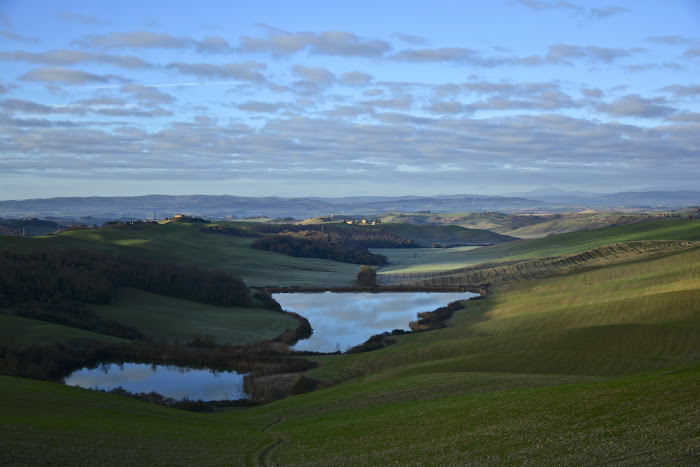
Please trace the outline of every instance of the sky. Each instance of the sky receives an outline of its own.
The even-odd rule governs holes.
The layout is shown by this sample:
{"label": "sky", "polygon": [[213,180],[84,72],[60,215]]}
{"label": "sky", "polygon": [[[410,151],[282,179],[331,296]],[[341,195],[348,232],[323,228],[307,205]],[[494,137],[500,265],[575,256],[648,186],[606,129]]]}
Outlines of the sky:
{"label": "sky", "polygon": [[700,0],[562,1],[534,0],[448,1],[320,1],[91,1],[0,0],[0,200],[69,196],[130,196],[150,194],[221,194],[241,196],[383,196],[457,194],[497,194],[546,188],[606,193],[624,191],[700,189]]}

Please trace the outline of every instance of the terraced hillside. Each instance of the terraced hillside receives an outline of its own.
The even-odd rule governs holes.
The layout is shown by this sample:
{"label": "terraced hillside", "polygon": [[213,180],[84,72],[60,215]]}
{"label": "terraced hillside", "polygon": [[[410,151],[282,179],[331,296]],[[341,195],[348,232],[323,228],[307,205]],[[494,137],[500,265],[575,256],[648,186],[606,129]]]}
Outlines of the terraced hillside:
{"label": "terraced hillside", "polygon": [[406,273],[381,274],[378,281],[380,285],[447,286],[478,286],[485,283],[499,284],[523,280],[539,279],[560,274],[566,274],[585,269],[606,266],[668,255],[693,249],[700,248],[700,241],[666,241],[656,240],[615,243],[595,248],[581,253],[528,260],[527,259],[495,263],[491,262],[443,272]]}

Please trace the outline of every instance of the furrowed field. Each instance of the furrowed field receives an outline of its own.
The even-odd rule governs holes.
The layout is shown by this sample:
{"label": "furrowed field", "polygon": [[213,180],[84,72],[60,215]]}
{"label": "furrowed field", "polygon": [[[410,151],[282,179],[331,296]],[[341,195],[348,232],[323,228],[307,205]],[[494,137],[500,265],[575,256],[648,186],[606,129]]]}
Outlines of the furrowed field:
{"label": "furrowed field", "polygon": [[[457,282],[480,277],[494,278],[487,298],[469,301],[453,315],[446,328],[389,337],[396,343],[372,352],[307,357],[320,364],[305,376],[333,384],[329,387],[256,407],[198,414],[48,382],[0,376],[0,458],[5,465],[78,464],[388,465],[597,464],[655,464],[698,465],[700,454],[700,220],[668,220],[577,232],[481,248],[382,250],[394,262],[379,273],[400,280],[450,277]],[[37,242],[108,250],[235,272],[252,285],[353,285],[358,266],[319,260],[295,258],[246,248],[251,240],[199,233],[197,226],[172,224],[143,231],[77,231],[34,240],[3,240],[5,248],[29,248]],[[185,339],[189,328],[198,328],[221,339],[263,340],[290,326],[278,318],[266,320],[250,312],[269,312],[259,308],[229,310],[123,288],[116,304],[97,308],[99,313],[161,337]],[[27,333],[16,344],[68,337],[72,333],[56,326],[47,333],[0,316],[19,333]],[[12,333],[0,334],[6,344]]]}

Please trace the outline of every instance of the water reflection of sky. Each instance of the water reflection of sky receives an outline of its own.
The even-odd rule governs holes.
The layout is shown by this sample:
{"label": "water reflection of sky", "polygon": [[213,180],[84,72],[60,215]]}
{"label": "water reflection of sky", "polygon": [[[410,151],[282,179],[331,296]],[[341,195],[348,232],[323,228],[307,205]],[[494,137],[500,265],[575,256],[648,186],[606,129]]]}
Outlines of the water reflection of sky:
{"label": "water reflection of sky", "polygon": [[235,372],[216,372],[206,369],[194,369],[157,365],[129,363],[119,364],[108,364],[92,369],[83,368],[74,372],[65,380],[65,384],[93,389],[110,390],[120,386],[128,391],[137,393],[154,391],[164,396],[179,399],[187,398],[191,400],[234,400],[248,397],[243,391],[243,375]]}
{"label": "water reflection of sky", "polygon": [[308,319],[313,329],[313,335],[308,339],[300,341],[294,348],[298,350],[308,350],[324,352],[333,352],[339,349],[344,351],[367,340],[372,335],[396,329],[409,330],[408,322],[416,320],[419,312],[432,311],[453,301],[467,299],[475,295],[471,293],[352,293],[338,293],[327,292],[319,294],[297,293],[274,294],[273,298],[287,311],[293,311]]}

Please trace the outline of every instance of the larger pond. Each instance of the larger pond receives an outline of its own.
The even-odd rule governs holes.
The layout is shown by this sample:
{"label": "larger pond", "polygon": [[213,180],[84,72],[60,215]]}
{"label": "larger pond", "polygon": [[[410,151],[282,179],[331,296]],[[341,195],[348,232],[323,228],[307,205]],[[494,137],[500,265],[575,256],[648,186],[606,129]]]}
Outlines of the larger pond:
{"label": "larger pond", "polygon": [[313,334],[310,338],[300,341],[294,346],[294,350],[326,352],[344,351],[351,347],[361,344],[373,335],[396,329],[409,330],[409,321],[416,321],[418,312],[432,311],[454,301],[468,299],[479,294],[465,292],[443,293],[422,292],[400,293],[326,293],[279,293],[272,296],[284,310],[296,312],[308,319],[313,330]]}
{"label": "larger pond", "polygon": [[243,379],[245,375],[234,372],[217,372],[207,369],[182,368],[181,367],[133,363],[122,364],[103,364],[95,368],[85,368],[75,371],[63,381],[68,385],[92,389],[109,390],[121,387],[132,393],[149,393],[154,391],[166,397],[171,397],[178,400],[183,399],[210,401],[215,400],[234,400],[248,398],[243,389]]}

